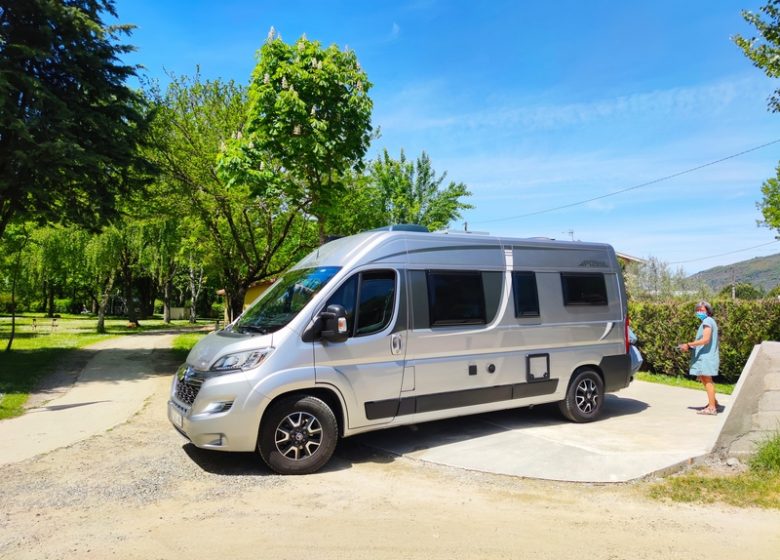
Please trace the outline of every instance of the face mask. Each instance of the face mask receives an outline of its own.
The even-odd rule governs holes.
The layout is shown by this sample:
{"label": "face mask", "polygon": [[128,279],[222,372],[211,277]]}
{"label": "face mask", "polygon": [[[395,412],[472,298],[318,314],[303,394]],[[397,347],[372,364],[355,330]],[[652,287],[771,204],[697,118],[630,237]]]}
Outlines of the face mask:
{"label": "face mask", "polygon": [[695,313],[695,315],[698,319],[703,321],[707,316],[708,315],[704,312],[699,311]]}

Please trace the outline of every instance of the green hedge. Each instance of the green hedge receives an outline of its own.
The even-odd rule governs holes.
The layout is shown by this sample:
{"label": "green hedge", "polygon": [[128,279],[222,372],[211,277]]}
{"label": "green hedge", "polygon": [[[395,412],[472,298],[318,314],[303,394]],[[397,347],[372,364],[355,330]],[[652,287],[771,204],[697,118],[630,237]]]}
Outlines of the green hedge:
{"label": "green hedge", "polygon": [[[632,327],[638,338],[638,345],[645,359],[645,368],[650,372],[674,375],[684,375],[688,373],[689,355],[677,349],[677,344],[694,340],[699,321],[694,316],[695,301],[688,302],[650,303],[629,303],[629,313]],[[713,317],[718,324],[720,340],[720,381],[731,383],[736,382],[754,346],[766,340],[780,340],[780,301],[772,299],[754,301],[713,301]]]}

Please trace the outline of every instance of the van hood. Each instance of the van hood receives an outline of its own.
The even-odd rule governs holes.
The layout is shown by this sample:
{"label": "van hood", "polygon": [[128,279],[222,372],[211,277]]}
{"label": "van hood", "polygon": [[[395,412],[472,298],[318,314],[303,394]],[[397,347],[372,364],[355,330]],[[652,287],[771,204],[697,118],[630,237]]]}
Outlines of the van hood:
{"label": "van hood", "polygon": [[273,334],[259,335],[242,334],[223,330],[210,333],[196,344],[189,353],[186,360],[187,364],[199,371],[208,371],[217,359],[227,354],[271,347],[273,343]]}

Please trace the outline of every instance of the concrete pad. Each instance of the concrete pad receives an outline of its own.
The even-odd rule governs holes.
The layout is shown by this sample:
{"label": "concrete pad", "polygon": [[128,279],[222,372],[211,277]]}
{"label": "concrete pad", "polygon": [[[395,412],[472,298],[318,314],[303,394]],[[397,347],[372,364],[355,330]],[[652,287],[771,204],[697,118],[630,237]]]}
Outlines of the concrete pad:
{"label": "concrete pad", "polygon": [[[417,460],[505,475],[577,482],[621,482],[643,477],[704,455],[712,450],[727,415],[709,416],[697,415],[694,407],[704,405],[706,398],[705,392],[634,381],[628,389],[606,397],[604,415],[598,422],[578,425],[564,420],[554,404],[465,417],[363,434],[353,438],[368,446]],[[155,349],[169,347],[174,334],[142,334],[111,339],[89,347],[97,353],[86,365],[74,386],[65,393],[20,417],[0,422],[0,465],[21,461],[102,433],[128,420],[161,385]],[[718,395],[718,401],[730,411],[732,396]],[[168,363],[162,370],[168,378],[172,370]],[[162,419],[160,429],[173,429]]]}
{"label": "concrete pad", "polygon": [[156,387],[155,364],[152,354],[155,349],[170,347],[174,334],[141,334],[110,339],[90,346],[90,350],[99,350],[82,371],[76,383],[69,391],[37,408],[30,409],[23,416],[0,421],[0,465],[18,462],[58,448],[67,446],[107,430],[126,421],[141,408],[148,397],[152,395]]}
{"label": "concrete pad", "polygon": [[[393,429],[356,436],[363,444],[402,456],[445,465],[506,475],[575,482],[623,482],[647,476],[709,453],[717,440],[725,415],[711,416],[698,415],[694,408],[706,404],[706,394],[702,391],[635,381],[629,388],[606,397],[604,415],[599,421],[586,424],[571,423],[563,419],[554,405],[490,413]],[[719,404],[730,407],[731,396],[718,395]]]}

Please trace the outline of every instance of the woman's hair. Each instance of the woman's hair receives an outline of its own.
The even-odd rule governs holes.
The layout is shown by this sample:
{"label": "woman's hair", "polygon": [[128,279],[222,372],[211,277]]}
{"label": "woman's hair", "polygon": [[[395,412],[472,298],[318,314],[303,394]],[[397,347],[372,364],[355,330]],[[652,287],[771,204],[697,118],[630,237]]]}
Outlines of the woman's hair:
{"label": "woman's hair", "polygon": [[708,316],[712,316],[713,312],[712,310],[712,306],[706,301],[701,301],[696,304],[696,309],[703,307],[706,311]]}

